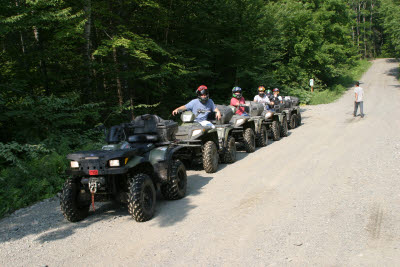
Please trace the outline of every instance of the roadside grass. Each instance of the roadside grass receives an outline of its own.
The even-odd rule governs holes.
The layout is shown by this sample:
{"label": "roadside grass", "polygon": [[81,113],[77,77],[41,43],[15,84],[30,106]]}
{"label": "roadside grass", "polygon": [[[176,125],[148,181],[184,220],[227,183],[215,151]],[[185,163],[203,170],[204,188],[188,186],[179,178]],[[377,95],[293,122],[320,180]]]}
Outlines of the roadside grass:
{"label": "roadside grass", "polygon": [[343,76],[339,77],[336,84],[325,90],[321,91],[314,91],[308,104],[312,105],[325,104],[330,103],[340,98],[347,89],[349,87],[353,85],[355,81],[359,80],[362,76],[368,69],[372,63],[367,60],[359,60],[357,66],[348,71],[348,74]]}

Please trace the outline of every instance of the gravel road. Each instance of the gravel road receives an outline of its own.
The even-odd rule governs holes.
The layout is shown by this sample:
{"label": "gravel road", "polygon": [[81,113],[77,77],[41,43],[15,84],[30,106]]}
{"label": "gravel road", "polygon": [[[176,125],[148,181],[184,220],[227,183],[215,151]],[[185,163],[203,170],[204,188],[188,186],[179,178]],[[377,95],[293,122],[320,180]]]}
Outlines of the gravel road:
{"label": "gravel road", "polygon": [[232,165],[221,165],[217,173],[209,175],[203,171],[188,171],[188,196],[179,201],[164,201],[160,196],[156,209],[155,217],[148,222],[138,223],[131,219],[126,209],[109,204],[97,205],[97,210],[84,221],[77,223],[69,223],[62,217],[57,197],[18,211],[0,221],[0,266],[108,266],[112,265],[127,266],[302,266],[392,266],[400,264],[400,85],[396,78],[399,63],[392,59],[380,59],[375,61],[360,82],[365,91],[364,109],[366,114],[364,118],[352,116],[354,95],[351,89],[342,98],[332,104],[303,107],[303,126],[290,131],[290,136],[250,154],[239,152],[237,162]]}

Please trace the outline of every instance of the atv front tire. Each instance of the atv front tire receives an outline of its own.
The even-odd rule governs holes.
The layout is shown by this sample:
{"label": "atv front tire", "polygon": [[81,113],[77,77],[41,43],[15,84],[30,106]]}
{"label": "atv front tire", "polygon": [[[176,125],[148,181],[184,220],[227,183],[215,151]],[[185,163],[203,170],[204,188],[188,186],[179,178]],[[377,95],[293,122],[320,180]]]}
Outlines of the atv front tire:
{"label": "atv front tire", "polygon": [[260,131],[260,132],[257,136],[256,141],[256,145],[259,147],[263,147],[267,145],[268,141],[268,135],[266,127],[263,124]]}
{"label": "atv front tire", "polygon": [[292,129],[296,128],[297,124],[297,116],[296,114],[292,114],[291,116],[289,125],[290,129]]}
{"label": "atv front tire", "polygon": [[187,179],[186,170],[184,164],[179,160],[177,159],[172,162],[171,169],[170,178],[170,182],[161,185],[161,192],[165,199],[170,200],[174,200],[183,198],[186,194],[187,184]]}
{"label": "atv front tire", "polygon": [[128,209],[129,212],[132,216],[137,222],[143,222],[148,220],[152,218],[154,214],[156,199],[156,193],[153,181],[151,179],[148,175],[143,173],[140,173],[135,175],[130,179],[129,184]]}
{"label": "atv front tire", "polygon": [[286,117],[286,115],[283,119],[281,130],[281,136],[283,137],[287,137],[288,135],[288,122]]}
{"label": "atv front tire", "polygon": [[227,146],[224,152],[221,157],[223,163],[232,163],[236,161],[236,147],[235,140],[233,136],[229,136],[227,140]]}
{"label": "atv front tire", "polygon": [[216,144],[212,141],[208,141],[204,144],[203,151],[203,166],[204,170],[208,173],[213,173],[217,171],[218,165],[219,157]]}
{"label": "atv front tire", "polygon": [[243,134],[244,142],[245,151],[248,153],[251,153],[255,151],[255,136],[254,132],[252,128],[246,128]]}
{"label": "atv front tire", "polygon": [[79,200],[80,190],[80,181],[72,178],[68,178],[64,184],[60,198],[60,202],[61,210],[64,216],[68,221],[73,222],[77,222],[82,220],[88,216],[89,209],[90,207],[90,203],[85,203]]}
{"label": "atv front tire", "polygon": [[302,120],[300,111],[297,115],[297,127],[300,126],[301,126],[301,122]]}
{"label": "atv front tire", "polygon": [[274,141],[279,141],[280,139],[280,129],[279,122],[275,120],[272,123],[271,127],[272,135]]}

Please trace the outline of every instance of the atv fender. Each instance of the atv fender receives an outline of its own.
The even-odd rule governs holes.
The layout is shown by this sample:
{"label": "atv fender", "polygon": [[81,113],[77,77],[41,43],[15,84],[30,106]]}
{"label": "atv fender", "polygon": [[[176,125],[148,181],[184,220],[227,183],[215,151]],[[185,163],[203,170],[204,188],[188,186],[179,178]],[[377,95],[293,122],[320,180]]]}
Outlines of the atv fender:
{"label": "atv fender", "polygon": [[275,116],[277,117],[279,122],[282,123],[284,118],[284,114],[276,114]]}
{"label": "atv fender", "polygon": [[223,143],[226,143],[228,139],[230,132],[232,131],[233,127],[219,127],[221,128],[217,128],[218,138],[219,140],[223,140]]}

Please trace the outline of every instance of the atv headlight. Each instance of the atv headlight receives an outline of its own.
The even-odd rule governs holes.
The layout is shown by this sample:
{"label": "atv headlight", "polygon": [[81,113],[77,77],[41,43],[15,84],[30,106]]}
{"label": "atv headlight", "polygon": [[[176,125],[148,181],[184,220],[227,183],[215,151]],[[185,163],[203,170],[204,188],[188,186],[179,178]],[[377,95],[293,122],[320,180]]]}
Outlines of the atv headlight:
{"label": "atv headlight", "polygon": [[79,168],[79,162],[77,161],[71,161],[70,164],[71,168]]}
{"label": "atv headlight", "polygon": [[235,127],[239,127],[240,125],[244,123],[244,119],[238,119],[237,121],[236,119]]}
{"label": "atv headlight", "polygon": [[119,167],[120,166],[120,162],[117,158],[116,160],[109,160],[109,166],[112,167]]}
{"label": "atv headlight", "polygon": [[272,112],[268,112],[265,114],[265,118],[268,119],[272,116]]}
{"label": "atv headlight", "polygon": [[203,130],[201,129],[195,129],[197,130],[193,130],[192,135],[192,137],[202,134]]}

